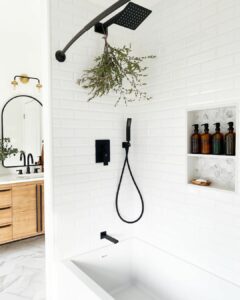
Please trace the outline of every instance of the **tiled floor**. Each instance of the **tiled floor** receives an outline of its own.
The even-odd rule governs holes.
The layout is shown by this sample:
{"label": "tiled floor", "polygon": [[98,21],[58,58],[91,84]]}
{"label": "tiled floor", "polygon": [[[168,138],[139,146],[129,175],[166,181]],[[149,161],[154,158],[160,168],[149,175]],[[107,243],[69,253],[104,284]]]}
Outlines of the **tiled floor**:
{"label": "tiled floor", "polygon": [[39,238],[30,239],[18,242],[0,246],[0,300],[45,300],[45,262],[44,237],[37,237]]}

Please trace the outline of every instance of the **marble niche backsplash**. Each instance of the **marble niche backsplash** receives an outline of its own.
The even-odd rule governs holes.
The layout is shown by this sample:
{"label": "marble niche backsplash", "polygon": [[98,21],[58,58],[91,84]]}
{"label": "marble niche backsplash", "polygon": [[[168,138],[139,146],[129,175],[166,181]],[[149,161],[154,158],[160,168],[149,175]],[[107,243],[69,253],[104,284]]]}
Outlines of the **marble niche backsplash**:
{"label": "marble niche backsplash", "polygon": [[[200,110],[192,112],[192,119],[195,123],[200,125],[204,123],[208,123],[209,125],[210,133],[214,133],[215,131],[215,127],[213,124],[218,122],[221,123],[221,132],[223,133],[227,133],[228,131],[228,122],[234,122],[234,126],[236,126],[236,107],[222,107],[220,108],[210,109],[204,110]],[[203,127],[199,126],[201,132],[203,131]]]}
{"label": "marble niche backsplash", "polygon": [[235,187],[235,160],[230,158],[223,159],[209,158],[204,157],[204,158],[199,157],[194,159],[194,164],[192,167],[192,172],[193,178],[203,178],[212,182],[212,186],[214,187],[232,191],[234,191]]}

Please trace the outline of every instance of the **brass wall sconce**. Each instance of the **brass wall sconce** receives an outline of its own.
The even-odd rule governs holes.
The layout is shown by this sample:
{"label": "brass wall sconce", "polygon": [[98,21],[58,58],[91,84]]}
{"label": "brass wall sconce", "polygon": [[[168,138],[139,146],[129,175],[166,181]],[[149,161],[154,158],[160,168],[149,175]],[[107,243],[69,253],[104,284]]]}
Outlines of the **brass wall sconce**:
{"label": "brass wall sconce", "polygon": [[19,79],[19,80],[22,84],[26,84],[29,83],[30,80],[34,80],[37,81],[36,88],[40,89],[39,90],[39,92],[42,87],[42,85],[39,78],[33,77],[29,77],[28,75],[24,74],[20,75],[16,75],[14,76],[14,80],[10,83],[13,85],[14,89],[18,86],[19,82],[16,80]]}

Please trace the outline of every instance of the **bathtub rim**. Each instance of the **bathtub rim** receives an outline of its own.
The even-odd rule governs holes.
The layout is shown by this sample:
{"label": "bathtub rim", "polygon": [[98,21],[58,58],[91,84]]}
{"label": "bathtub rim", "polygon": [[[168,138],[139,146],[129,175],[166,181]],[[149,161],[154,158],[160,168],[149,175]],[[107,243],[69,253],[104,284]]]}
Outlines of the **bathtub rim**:
{"label": "bathtub rim", "polygon": [[109,249],[113,249],[114,245],[116,247],[120,245],[118,244],[134,241],[135,240],[145,243],[146,242],[136,237],[129,237],[125,239],[124,239],[119,242],[120,243],[115,245],[109,244],[111,245],[106,245],[102,247],[99,247],[90,251],[84,252],[66,259],[62,260],[63,265],[66,267],[93,292],[98,297],[103,300],[114,300],[114,298],[97,283],[87,274],[83,271],[82,272],[81,268],[74,263],[77,259],[96,252],[103,251]]}
{"label": "bathtub rim", "polygon": [[89,276],[84,272],[71,260],[64,260],[63,263],[68,269],[69,270],[80,280],[98,297],[103,300],[114,300],[114,298],[108,293],[98,284]]}
{"label": "bathtub rim", "polygon": [[[136,241],[142,243],[159,251],[171,257],[176,259],[181,262],[191,266],[192,267],[208,274],[230,285],[240,289],[240,284],[221,276],[196,264],[192,263],[192,262],[182,258],[155,245],[150,241],[141,239],[141,238],[134,236],[123,239],[118,243],[120,244],[112,245],[112,244],[99,247],[90,251],[84,252],[80,254],[72,256],[68,258],[63,260],[62,263],[76,275],[78,279],[83,281],[97,296],[104,300],[114,300],[114,298],[107,292],[79,267],[74,263],[77,259],[86,255],[109,249],[115,249],[112,247],[118,247],[121,243],[125,243],[131,241]],[[93,289],[90,288],[93,287]]]}

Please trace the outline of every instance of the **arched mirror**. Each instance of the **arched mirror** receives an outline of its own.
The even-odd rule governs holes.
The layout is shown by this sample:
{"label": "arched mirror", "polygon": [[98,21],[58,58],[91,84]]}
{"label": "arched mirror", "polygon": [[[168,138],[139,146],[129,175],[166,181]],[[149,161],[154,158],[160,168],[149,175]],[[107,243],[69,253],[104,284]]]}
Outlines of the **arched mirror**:
{"label": "arched mirror", "polygon": [[4,106],[2,110],[1,116],[2,136],[1,134],[2,141],[7,138],[10,139],[10,145],[18,150],[18,153],[9,157],[2,161],[2,165],[6,168],[22,167],[24,162],[20,160],[21,151],[25,152],[26,155],[32,153],[34,161],[32,165],[35,165],[39,160],[41,153],[43,139],[42,120],[42,103],[37,99],[31,96],[27,95],[18,95],[8,100]]}

